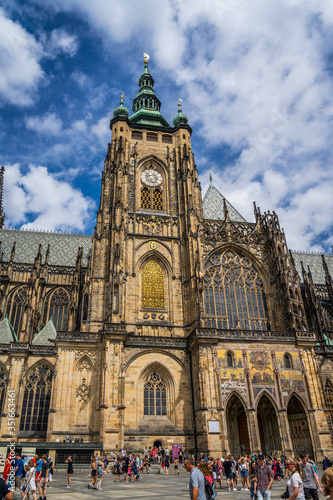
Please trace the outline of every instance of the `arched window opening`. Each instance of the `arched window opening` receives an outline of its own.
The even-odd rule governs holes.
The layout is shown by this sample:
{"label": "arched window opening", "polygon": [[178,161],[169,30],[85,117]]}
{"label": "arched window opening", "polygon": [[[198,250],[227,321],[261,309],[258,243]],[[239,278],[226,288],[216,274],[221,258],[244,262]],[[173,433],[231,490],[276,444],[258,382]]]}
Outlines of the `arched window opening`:
{"label": "arched window opening", "polygon": [[5,369],[1,366],[0,367],[0,413],[3,413],[4,411],[4,405],[6,389],[8,381],[7,376]]}
{"label": "arched window opening", "polygon": [[113,304],[113,313],[118,313],[119,311],[119,284],[115,283],[117,284],[114,284]]}
{"label": "arched window opening", "polygon": [[290,354],[285,354],[284,357],[284,363],[285,369],[293,369],[293,367],[292,358]]}
{"label": "arched window opening", "polygon": [[163,198],[162,193],[159,189],[155,189],[153,192],[153,203],[152,208],[156,210],[163,210]]}
{"label": "arched window opening", "polygon": [[142,273],[142,307],[144,308],[161,309],[165,308],[164,274],[162,269],[160,265],[155,261],[151,259],[144,267]]}
{"label": "arched window opening", "polygon": [[141,207],[143,208],[150,209],[151,205],[151,199],[150,190],[147,188],[143,188],[141,191]]}
{"label": "arched window opening", "polygon": [[88,294],[85,294],[83,298],[83,308],[82,319],[83,321],[87,321],[88,317],[88,310],[89,302],[89,298]]}
{"label": "arched window opening", "polygon": [[24,313],[24,308],[26,304],[27,300],[27,287],[21,287],[14,291],[10,297],[8,301],[6,314],[7,314],[9,321],[12,325],[16,334],[19,334],[22,324],[23,317]]}
{"label": "arched window opening", "polygon": [[327,379],[326,381],[325,388],[324,392],[325,396],[326,405],[330,413],[332,425],[333,423],[333,386],[331,382]]}
{"label": "arched window opening", "polygon": [[160,374],[154,371],[150,375],[147,379],[144,388],[144,415],[167,415],[166,406],[166,386]]}
{"label": "arched window opening", "polygon": [[45,432],[47,431],[48,415],[50,404],[52,382],[53,374],[49,366],[45,364],[41,364],[36,367],[30,374],[27,379],[24,392],[20,425],[20,431],[28,431]]}
{"label": "arched window opening", "polygon": [[44,314],[43,323],[45,324],[52,318],[53,323],[57,331],[62,331],[67,329],[68,306],[69,302],[69,297],[67,292],[64,289],[60,288],[52,293],[47,297],[44,308]]}
{"label": "arched window opening", "polygon": [[227,354],[227,367],[233,367],[234,365],[233,361],[233,357],[231,353],[229,351]]}
{"label": "arched window opening", "polygon": [[232,250],[226,250],[211,256],[205,267],[204,282],[205,311],[208,321],[208,326],[213,328],[228,329],[244,328],[250,330],[268,330],[269,324],[266,300],[263,283],[256,268],[248,258],[243,256]]}

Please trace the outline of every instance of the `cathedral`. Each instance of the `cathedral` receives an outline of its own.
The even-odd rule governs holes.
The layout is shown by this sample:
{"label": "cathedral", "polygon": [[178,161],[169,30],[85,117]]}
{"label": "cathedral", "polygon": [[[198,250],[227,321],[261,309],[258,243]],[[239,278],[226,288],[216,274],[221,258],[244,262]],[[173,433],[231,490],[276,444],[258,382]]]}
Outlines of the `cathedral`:
{"label": "cathedral", "polygon": [[[154,82],[146,60],[130,115],[122,96],[110,122],[111,136],[102,173],[100,202],[93,236],[6,229],[2,195],[0,219],[0,400],[1,452],[14,436],[17,449],[23,453],[32,449],[50,454],[60,465],[70,452],[78,463],[84,463],[93,451],[108,452],[124,449],[142,453],[144,447],[180,445],[191,453],[210,453],[215,457],[253,452],[296,454],[303,451],[319,461],[326,454],[332,455],[333,385],[333,256],[290,251],[277,214],[269,211],[262,213],[254,203],[254,221],[248,222],[214,186],[212,178],[206,193],[202,193],[191,145],[191,129],[188,118],[179,108],[171,126],[160,112],[161,103],[154,91]],[[6,175],[2,168],[0,180],[2,190]],[[15,415],[9,408],[15,394]],[[12,415],[16,425],[7,425]]]}

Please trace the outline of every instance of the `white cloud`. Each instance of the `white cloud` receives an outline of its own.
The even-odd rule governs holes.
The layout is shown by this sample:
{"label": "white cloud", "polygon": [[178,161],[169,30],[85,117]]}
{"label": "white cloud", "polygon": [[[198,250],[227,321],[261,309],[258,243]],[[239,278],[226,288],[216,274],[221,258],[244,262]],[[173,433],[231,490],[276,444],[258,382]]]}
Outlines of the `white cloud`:
{"label": "white cloud", "polygon": [[63,122],[57,117],[55,113],[50,112],[42,116],[26,117],[25,120],[27,128],[36,132],[40,134],[47,135],[58,136],[62,131]]}
{"label": "white cloud", "polygon": [[43,54],[43,49],[33,36],[28,33],[19,23],[13,21],[7,17],[3,9],[0,8],[0,65],[1,69],[0,74],[0,101],[7,102],[11,104],[24,106],[31,105],[34,100],[36,90],[44,75],[43,71],[40,65],[40,60]]}
{"label": "white cloud", "polygon": [[76,35],[72,35],[68,33],[62,29],[56,29],[51,32],[48,43],[46,48],[48,53],[50,57],[55,57],[61,52],[71,57],[75,56],[79,46],[78,41]]}
{"label": "white cloud", "polygon": [[89,198],[84,197],[81,191],[72,187],[68,182],[59,180],[43,166],[30,165],[27,173],[22,173],[19,164],[5,166],[4,201],[6,216],[6,226],[22,224],[22,228],[35,228],[49,230],[70,230],[77,229],[82,231],[90,218],[90,212],[95,206]]}

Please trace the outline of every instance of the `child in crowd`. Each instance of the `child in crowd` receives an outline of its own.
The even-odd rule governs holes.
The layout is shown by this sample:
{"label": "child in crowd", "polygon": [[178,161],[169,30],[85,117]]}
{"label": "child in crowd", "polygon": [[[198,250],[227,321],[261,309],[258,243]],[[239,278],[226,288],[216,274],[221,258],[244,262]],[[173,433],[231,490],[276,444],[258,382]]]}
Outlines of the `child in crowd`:
{"label": "child in crowd", "polygon": [[174,461],[174,467],[175,475],[179,475],[179,460],[176,458]]}

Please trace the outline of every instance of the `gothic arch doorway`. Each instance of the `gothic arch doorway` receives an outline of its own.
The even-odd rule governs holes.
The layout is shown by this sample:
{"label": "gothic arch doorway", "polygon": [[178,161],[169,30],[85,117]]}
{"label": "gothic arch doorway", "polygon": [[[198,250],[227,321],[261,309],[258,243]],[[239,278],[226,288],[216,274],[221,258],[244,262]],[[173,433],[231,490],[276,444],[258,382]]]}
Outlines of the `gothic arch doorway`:
{"label": "gothic arch doorway", "polygon": [[275,452],[281,452],[282,450],[281,441],[278,423],[277,415],[274,407],[271,401],[265,393],[260,399],[257,408],[257,413],[259,432],[261,444],[261,450],[264,454],[271,455]]}
{"label": "gothic arch doorway", "polygon": [[250,454],[250,444],[248,427],[247,418],[244,406],[242,402],[238,396],[235,393],[228,402],[226,414],[227,418],[228,435],[230,452],[236,456],[242,454]]}
{"label": "gothic arch doorway", "polygon": [[161,440],[155,440],[154,443],[154,447],[158,448],[161,447],[162,447],[162,443]]}
{"label": "gothic arch doorway", "polygon": [[311,436],[307,417],[303,405],[297,397],[293,395],[290,399],[288,404],[287,411],[290,434],[292,441],[293,448],[295,456],[298,456],[299,453],[306,453],[313,457],[313,449]]}

